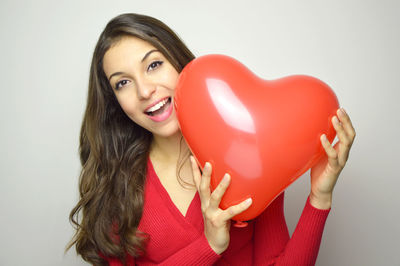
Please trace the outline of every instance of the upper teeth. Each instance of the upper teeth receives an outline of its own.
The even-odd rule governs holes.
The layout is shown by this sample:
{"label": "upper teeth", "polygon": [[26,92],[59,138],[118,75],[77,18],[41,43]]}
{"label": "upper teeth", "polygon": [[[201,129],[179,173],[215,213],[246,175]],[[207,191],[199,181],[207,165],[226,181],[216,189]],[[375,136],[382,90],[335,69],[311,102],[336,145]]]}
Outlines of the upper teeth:
{"label": "upper teeth", "polygon": [[165,99],[162,101],[161,101],[147,110],[147,112],[153,112],[159,109],[167,103],[168,99],[167,97],[166,99]]}

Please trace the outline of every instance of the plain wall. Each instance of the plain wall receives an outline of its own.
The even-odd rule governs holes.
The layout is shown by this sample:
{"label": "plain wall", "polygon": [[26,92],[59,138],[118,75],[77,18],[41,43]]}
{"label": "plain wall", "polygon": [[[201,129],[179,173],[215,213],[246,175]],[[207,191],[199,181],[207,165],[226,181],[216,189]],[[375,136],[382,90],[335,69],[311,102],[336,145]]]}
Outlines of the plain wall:
{"label": "plain wall", "polygon": [[[0,166],[0,265],[86,265],[73,250],[64,255],[64,249],[73,232],[67,216],[78,199],[78,137],[86,99],[90,60],[97,38],[109,20],[120,13],[135,12],[157,17],[173,28],[196,54],[221,53],[236,57],[262,78],[271,79],[293,74],[308,74],[322,79],[334,89],[341,103],[351,116],[357,131],[357,136],[348,164],[342,173],[335,190],[333,206],[326,225],[317,265],[400,265],[399,160],[399,122],[400,2],[384,0],[330,1],[214,1],[210,0],[200,1],[55,1],[1,0],[0,5],[1,58],[0,63],[1,90],[0,105],[0,145],[1,149]],[[288,225],[293,232],[309,191],[308,172],[288,188],[285,208]]]}

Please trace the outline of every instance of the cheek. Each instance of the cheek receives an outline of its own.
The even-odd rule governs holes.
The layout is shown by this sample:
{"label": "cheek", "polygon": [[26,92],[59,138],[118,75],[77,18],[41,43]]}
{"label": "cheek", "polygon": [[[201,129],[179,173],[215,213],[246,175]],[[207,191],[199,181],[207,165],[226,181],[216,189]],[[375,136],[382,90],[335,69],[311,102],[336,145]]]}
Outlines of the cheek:
{"label": "cheek", "polygon": [[130,117],[136,116],[135,115],[135,110],[137,107],[137,103],[135,103],[134,99],[136,98],[132,97],[126,96],[120,95],[119,95],[118,94],[117,99],[123,111]]}
{"label": "cheek", "polygon": [[164,77],[165,82],[169,88],[174,90],[178,82],[179,75],[175,69],[173,68],[168,71]]}

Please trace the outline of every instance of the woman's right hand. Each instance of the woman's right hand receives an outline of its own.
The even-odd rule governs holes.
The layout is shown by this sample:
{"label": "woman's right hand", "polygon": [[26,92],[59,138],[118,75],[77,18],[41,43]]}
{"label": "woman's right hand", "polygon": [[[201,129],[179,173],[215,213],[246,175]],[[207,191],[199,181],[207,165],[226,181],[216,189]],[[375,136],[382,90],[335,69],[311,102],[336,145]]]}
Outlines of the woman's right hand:
{"label": "woman's right hand", "polygon": [[193,156],[190,159],[192,166],[193,178],[200,197],[204,223],[204,232],[210,246],[217,254],[220,254],[228,248],[230,237],[229,233],[231,224],[231,218],[243,212],[251,205],[252,201],[250,198],[236,205],[232,206],[225,210],[220,209],[219,205],[224,194],[230,183],[230,177],[227,173],[212,193],[210,190],[210,179],[212,170],[211,163],[206,162],[202,175],[197,164]]}

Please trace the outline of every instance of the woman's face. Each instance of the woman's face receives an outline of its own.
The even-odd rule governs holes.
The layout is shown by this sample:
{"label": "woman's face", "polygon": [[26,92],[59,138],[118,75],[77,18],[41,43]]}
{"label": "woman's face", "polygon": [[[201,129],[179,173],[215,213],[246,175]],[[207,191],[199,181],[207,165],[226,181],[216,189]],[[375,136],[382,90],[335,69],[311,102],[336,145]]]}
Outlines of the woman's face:
{"label": "woman's face", "polygon": [[173,106],[173,97],[179,74],[162,53],[149,43],[141,39],[134,37],[124,37],[113,45],[106,53],[103,60],[103,68],[119,103],[123,110],[132,121],[153,133],[155,135],[166,137],[171,136],[179,130],[178,123]]}

